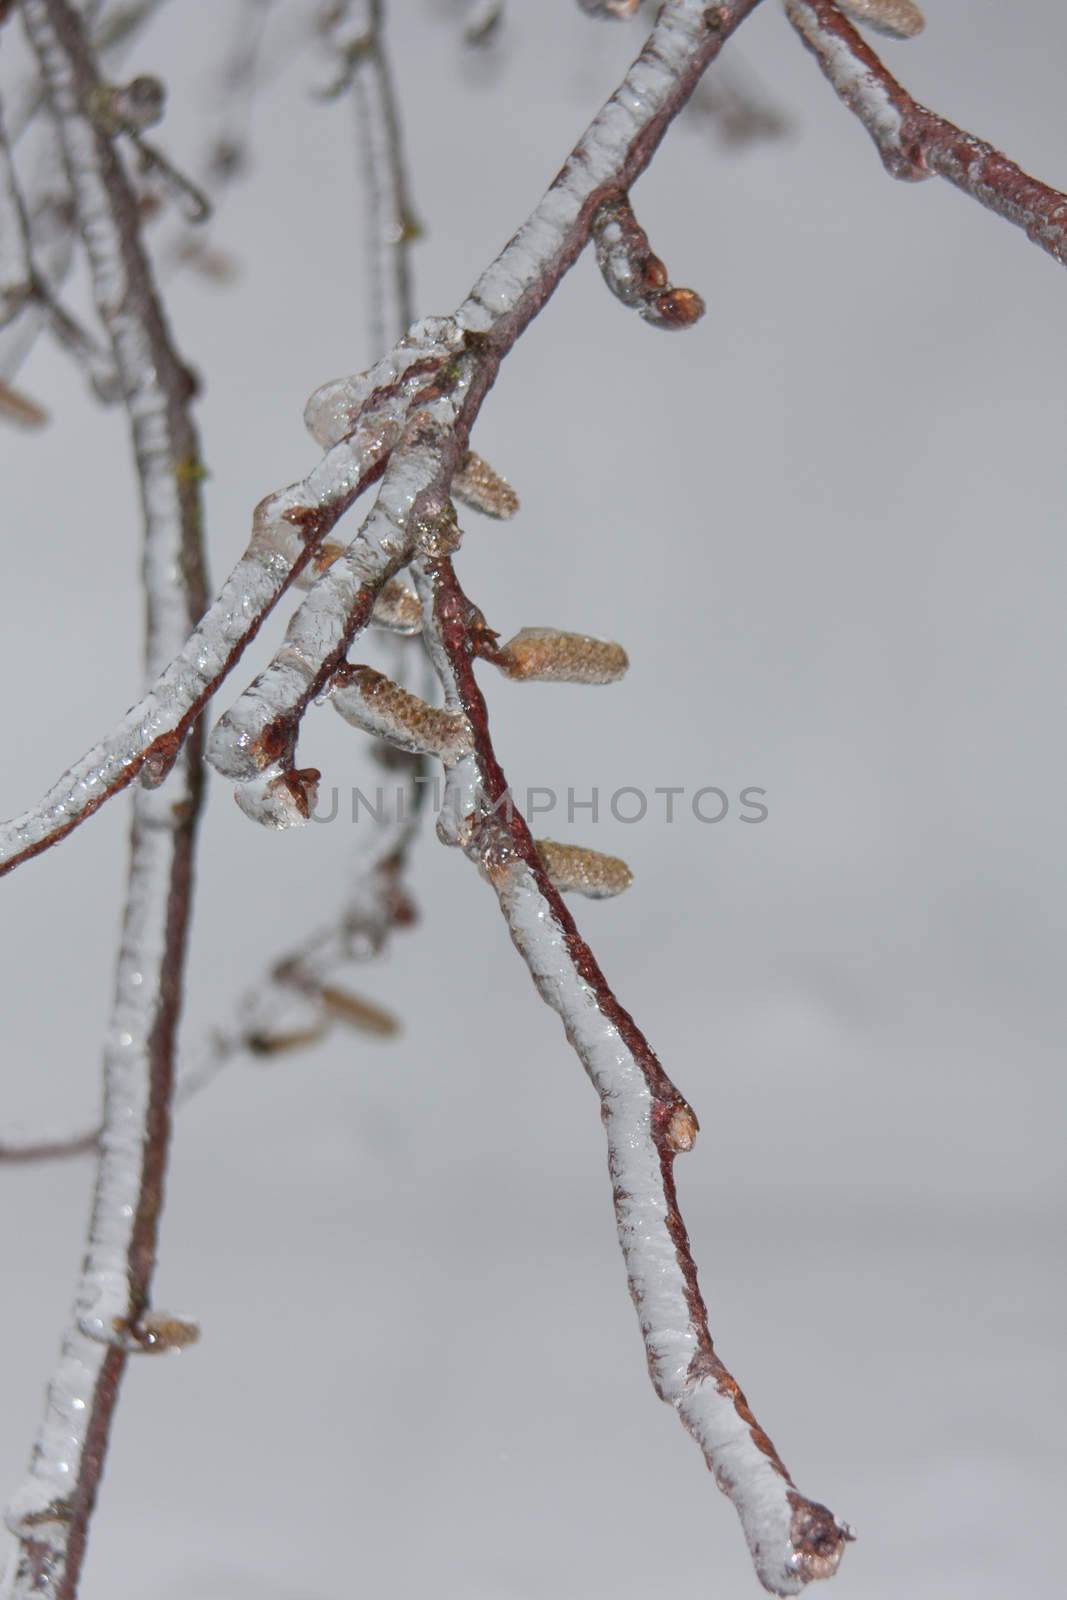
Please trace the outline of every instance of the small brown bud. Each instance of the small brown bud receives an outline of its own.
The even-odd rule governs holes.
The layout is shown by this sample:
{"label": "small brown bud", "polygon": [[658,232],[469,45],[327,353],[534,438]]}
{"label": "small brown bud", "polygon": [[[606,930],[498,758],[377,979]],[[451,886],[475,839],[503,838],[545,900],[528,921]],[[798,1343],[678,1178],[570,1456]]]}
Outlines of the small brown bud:
{"label": "small brown bud", "polygon": [[592,232],[597,262],[608,288],[624,304],[638,311],[643,320],[663,329],[679,329],[691,326],[704,314],[704,302],[694,290],[672,287],[666,267],[660,258],[652,252],[647,235],[637,220],[627,198],[617,196],[602,203],[594,216]]}
{"label": "small brown bud", "polygon": [[182,735],[175,730],[156,739],[148,748],[139,775],[142,786],[149,789],[157,788],[163,783],[175,765],[183,743]]}
{"label": "small brown bud", "polygon": [[536,847],[550,881],[561,892],[577,892],[591,899],[612,897],[626,890],[632,882],[632,872],[621,859],[586,848],[545,839],[536,841]]}
{"label": "small brown bud", "polygon": [[629,664],[626,653],[619,644],[548,628],[524,628],[489,658],[509,677],[517,680],[570,682],[585,684],[602,684],[616,681],[624,675]]}
{"label": "small brown bud", "polygon": [[671,1114],[666,1128],[666,1140],[669,1148],[678,1153],[686,1153],[693,1148],[698,1130],[697,1118],[689,1107],[683,1105],[675,1108]]}
{"label": "small brown bud", "polygon": [[706,308],[702,297],[693,290],[685,288],[670,288],[654,296],[643,310],[642,315],[645,320],[668,329],[682,329],[690,327],[703,317]]}

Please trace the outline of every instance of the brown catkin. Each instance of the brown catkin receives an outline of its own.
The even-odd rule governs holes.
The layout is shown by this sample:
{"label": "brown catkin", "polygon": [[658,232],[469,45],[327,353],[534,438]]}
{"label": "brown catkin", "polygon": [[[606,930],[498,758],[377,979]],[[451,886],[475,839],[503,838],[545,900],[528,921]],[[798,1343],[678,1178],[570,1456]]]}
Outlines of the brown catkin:
{"label": "brown catkin", "polygon": [[399,1032],[400,1025],[396,1017],[389,1012],[347,990],[330,985],[322,985],[319,990],[319,998],[328,1012],[357,1029],[381,1037],[393,1036]]}
{"label": "brown catkin", "polygon": [[523,628],[491,658],[508,677],[518,680],[570,682],[584,684],[603,684],[616,681],[624,675],[629,664],[626,653],[619,644],[548,628]]}
{"label": "brown catkin", "polygon": [[473,452],[468,452],[453,479],[452,486],[454,497],[469,507],[497,519],[508,519],[519,510],[519,500],[514,488],[483,459]]}
{"label": "brown catkin", "polygon": [[549,878],[555,887],[562,892],[576,892],[590,898],[608,898],[623,892],[632,882],[632,874],[625,862],[618,858],[579,846],[563,844],[546,839],[536,841],[537,850]]}
{"label": "brown catkin", "polygon": [[352,724],[409,750],[429,752],[447,761],[455,760],[469,748],[469,734],[464,717],[434,707],[403,689],[391,679],[368,666],[360,664],[343,668],[336,676],[332,703],[339,714]]}

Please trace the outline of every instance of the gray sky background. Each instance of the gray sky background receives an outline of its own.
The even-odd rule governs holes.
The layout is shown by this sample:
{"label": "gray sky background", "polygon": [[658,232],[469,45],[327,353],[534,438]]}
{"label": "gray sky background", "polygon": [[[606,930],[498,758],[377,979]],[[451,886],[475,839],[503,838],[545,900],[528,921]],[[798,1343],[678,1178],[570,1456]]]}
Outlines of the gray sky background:
{"label": "gray sky background", "polygon": [[[676,280],[702,290],[709,314],[693,334],[666,339],[617,305],[584,259],[506,364],[474,442],[518,487],[524,509],[505,527],[470,518],[458,570],[494,628],[551,624],[621,639],[633,664],[623,684],[600,690],[511,684],[483,673],[500,754],[514,786],[766,789],[765,824],[548,819],[542,830],[624,855],[636,876],[625,898],[576,910],[608,975],[701,1115],[702,1135],[678,1175],[717,1343],[803,1489],[854,1522],[860,1537],[835,1583],[842,1600],[1051,1598],[1062,1570],[1062,1042],[1067,1032],[1063,842],[1063,273],[1018,233],[940,183],[894,185],[770,2],[729,47],[790,121],[783,140],[727,155],[698,121],[679,124],[635,195],[640,215]],[[339,1034],[306,1058],[234,1070],[180,1116],[157,1300],[202,1318],[203,1344],[180,1359],[132,1365],[84,1583],[84,1600],[335,1600],[340,1593],[526,1600],[757,1594],[736,1520],[677,1423],[652,1397],[616,1244],[596,1101],[475,873],[427,832],[414,862],[421,921],[360,984],[405,1019],[403,1039],[385,1044]],[[330,69],[308,51],[265,94],[254,116],[255,167],[218,214],[216,238],[245,269],[229,289],[179,276],[168,293],[179,344],[203,371],[211,573],[219,581],[246,542],[252,505],[315,461],[300,412],[317,383],[367,364],[364,259],[351,108],[312,101]],[[57,416],[49,433],[0,436],[8,536],[0,789],[5,813],[21,809],[118,718],[139,683],[138,523],[121,420],[91,408],[65,366],[42,344],[22,380]],[[449,311],[529,210],[636,48],[641,27],[595,25],[568,0],[515,3],[493,62],[463,59],[452,6],[395,0],[392,24],[423,243],[416,257],[421,310]],[[124,861],[125,807],[117,801],[59,849],[4,882],[5,1127],[51,1126],[93,1113]],[[915,94],[1052,182],[1067,185],[1067,12],[1053,1],[930,0],[927,34],[883,53]],[[343,822],[276,837],[249,825],[216,779],[205,829],[186,1038],[193,1044],[274,953],[336,906],[359,832]],[[27,1457],[81,1247],[90,1172],[83,1164],[0,1173],[5,1296],[0,1373],[0,1492],[14,1487]],[[228,5],[173,4],[130,64],[169,78],[168,149],[192,163],[204,144]],[[354,736],[322,710],[307,720],[300,757],[343,788],[374,775]],[[280,618],[220,696],[220,710],[268,657]]]}

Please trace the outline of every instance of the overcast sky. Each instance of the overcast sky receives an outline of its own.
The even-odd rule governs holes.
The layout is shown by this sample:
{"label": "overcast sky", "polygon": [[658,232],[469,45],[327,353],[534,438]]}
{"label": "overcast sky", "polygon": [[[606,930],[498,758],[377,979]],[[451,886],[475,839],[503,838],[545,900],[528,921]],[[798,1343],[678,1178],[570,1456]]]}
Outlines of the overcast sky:
{"label": "overcast sky", "polygon": [[[696,117],[676,126],[634,202],[675,279],[701,290],[709,313],[693,333],[664,338],[614,302],[584,259],[506,364],[474,438],[523,499],[513,524],[470,521],[458,570],[494,629],[553,624],[621,640],[633,666],[612,688],[516,685],[483,673],[500,755],[515,789],[551,787],[564,802],[537,830],[625,856],[636,882],[621,900],[575,908],[605,971],[700,1114],[703,1133],[678,1175],[717,1344],[803,1489],[857,1525],[836,1589],[851,1600],[1045,1600],[1061,1581],[1064,932],[1063,359],[1067,277],[1022,235],[942,184],[895,185],[769,0],[727,50],[789,124],[782,139],[729,153]],[[421,920],[358,984],[405,1023],[393,1043],[343,1035],[284,1065],[237,1067],[181,1114],[163,1238],[158,1301],[201,1317],[203,1344],[179,1359],[132,1365],[83,1585],[84,1600],[335,1600],[342,1594],[557,1600],[758,1593],[735,1517],[677,1423],[652,1395],[615,1238],[597,1102],[553,1015],[538,1001],[483,882],[428,829],[413,863]],[[275,37],[281,71],[254,111],[254,165],[213,224],[242,275],[226,288],[179,275],[167,291],[178,343],[203,374],[209,552],[217,582],[246,543],[252,505],[316,460],[300,416],[314,386],[368,362],[358,171],[350,106],[313,100],[330,67]],[[19,811],[120,716],[139,684],[138,520],[121,419],[90,407],[62,360],[42,344],[20,380],[55,416],[48,432],[0,434],[7,531],[2,810]],[[531,208],[637,47],[643,26],[595,24],[569,0],[517,1],[490,57],[464,58],[453,5],[394,0],[392,25],[417,209],[427,228],[416,262],[420,311],[449,311]],[[49,1127],[93,1114],[122,882],[126,812],[119,800],[58,849],[4,882],[5,1129]],[[345,820],[280,836],[253,828],[214,779],[204,836],[186,1034],[190,1048],[274,954],[336,907],[362,834]],[[1067,12],[1052,0],[930,0],[927,34],[883,53],[917,96],[1067,187]],[[82,1245],[90,1170],[81,1164],[0,1173],[6,1313],[0,1374],[0,1492],[23,1470]],[[130,63],[168,78],[167,149],[194,166],[210,131],[216,57],[230,5],[172,3]],[[322,709],[308,718],[299,753],[343,793],[376,777],[354,735]],[[279,618],[218,697],[220,711],[270,655]],[[715,786],[731,803],[720,823],[698,821],[690,797]],[[565,793],[597,787],[602,813],[567,821]],[[621,788],[651,797],[640,823],[611,814]],[[759,787],[767,820],[741,821],[740,790]],[[672,824],[655,789],[683,788]]]}

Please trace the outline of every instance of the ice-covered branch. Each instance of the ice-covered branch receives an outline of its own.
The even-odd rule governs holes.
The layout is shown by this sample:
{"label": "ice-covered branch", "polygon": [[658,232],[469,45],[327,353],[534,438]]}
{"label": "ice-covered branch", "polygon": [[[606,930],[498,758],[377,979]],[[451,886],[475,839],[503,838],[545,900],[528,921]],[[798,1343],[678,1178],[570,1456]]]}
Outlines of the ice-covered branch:
{"label": "ice-covered branch", "polygon": [[697,1120],[629,1014],[621,1007],[560,897],[561,888],[598,896],[620,892],[630,881],[625,864],[593,852],[533,839],[521,815],[510,805],[507,782],[493,751],[485,703],[474,677],[481,617],[460,589],[449,557],[417,560],[413,568],[423,607],[424,636],[443,685],[447,710],[467,723],[470,751],[453,770],[438,830],[447,843],[458,844],[494,886],[513,939],[543,998],[557,1013],[601,1100],[619,1236],[656,1393],[672,1406],[700,1446],[719,1486],[736,1506],[760,1581],[774,1594],[794,1595],[812,1580],[834,1575],[851,1532],[824,1507],[800,1494],[738,1386],[714,1350],[687,1233],[679,1211],[673,1173],[674,1156],[693,1148]]}
{"label": "ice-covered branch", "polygon": [[[754,7],[754,0],[709,9],[690,0],[670,0],[635,65],[579,143],[539,207],[479,281],[456,315],[418,325],[398,349],[409,361],[419,348],[440,352],[403,440],[397,443],[377,501],[347,552],[329,567],[291,621],[285,642],[273,661],[217,725],[208,748],[212,764],[240,784],[256,783],[256,793],[241,803],[250,814],[269,824],[300,820],[277,783],[295,770],[295,739],[304,710],[339,668],[354,640],[370,620],[378,593],[400,568],[415,558],[448,553],[454,543],[449,494],[454,475],[467,455],[471,427],[507,353],[552,294],[589,239],[595,215],[605,200],[625,194],[728,35]],[[367,400],[367,377],[326,385],[309,402],[307,422],[319,443],[337,447],[358,423]]]}
{"label": "ice-covered branch", "polygon": [[805,44],[812,50],[835,91],[867,128],[890,175],[909,181],[939,175],[989,209],[1025,231],[1030,240],[1067,266],[1067,196],[1032,178],[993,147],[917,103],[898,82],[831,0],[785,0],[785,11]]}
{"label": "ice-covered branch", "polygon": [[[182,1348],[196,1336],[189,1320],[151,1310],[150,1296],[168,1158],[176,1033],[180,1011],[201,778],[200,743],[191,737],[164,793],[144,786],[134,796],[130,862],[115,991],[104,1051],[104,1109],[88,1242],[71,1313],[27,1477],[11,1503],[7,1521],[20,1542],[12,1589],[15,1600],[71,1600],[75,1596],[125,1362],[132,1352]],[[146,615],[145,670],[150,681],[181,647],[204,604],[198,441],[189,411],[191,388],[187,371],[175,352],[141,242],[136,197],[96,112],[102,91],[81,18],[66,0],[23,0],[22,11],[58,132],[101,320],[107,329],[130,423],[143,514]]]}
{"label": "ice-covered branch", "polygon": [[[250,546],[194,634],[112,733],[71,768],[33,809],[0,825],[0,874],[56,843],[134,779],[146,763],[172,761],[189,727],[277,602],[357,496],[382,473],[390,454],[423,401],[451,414],[431,420],[441,437],[437,475],[419,488],[393,480],[392,489],[412,494],[398,550],[379,548],[371,582],[347,593],[336,588],[318,602],[330,621],[324,658],[290,675],[291,657],[279,663],[296,694],[262,716],[261,735],[276,721],[280,754],[308,700],[307,684],[330,676],[372,609],[376,590],[412,555],[414,528],[441,516],[452,477],[467,453],[470,429],[508,351],[545,305],[588,241],[594,212],[605,199],[628,191],[726,39],[756,7],[760,0],[732,0],[711,9],[695,0],[670,0],[627,76],[579,142],[540,205],[481,278],[454,317],[424,323],[369,375],[327,386],[309,406],[309,425],[328,453],[302,482],[265,499],[257,509]],[[223,762],[254,776],[265,748],[246,761],[244,709],[237,715],[233,750],[222,740]],[[382,522],[389,521],[388,498],[374,514],[376,525],[350,548],[356,565],[379,531],[395,547]]]}

